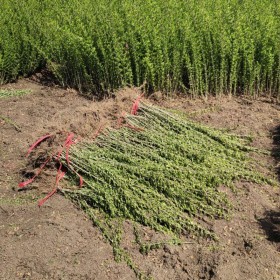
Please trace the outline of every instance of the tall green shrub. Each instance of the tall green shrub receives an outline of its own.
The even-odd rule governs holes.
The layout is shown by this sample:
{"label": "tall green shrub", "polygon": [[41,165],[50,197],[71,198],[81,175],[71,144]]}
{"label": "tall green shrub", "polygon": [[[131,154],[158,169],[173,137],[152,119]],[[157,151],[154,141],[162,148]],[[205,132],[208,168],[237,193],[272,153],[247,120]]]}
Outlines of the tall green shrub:
{"label": "tall green shrub", "polygon": [[13,0],[2,0],[0,7],[0,84],[34,73],[45,66],[54,74],[61,85],[75,87],[81,91],[96,94],[103,94],[124,86],[131,85],[139,86],[144,84],[147,91],[184,92],[194,95],[221,94],[244,94],[257,95],[264,93],[278,94],[280,86],[280,7],[279,1],[265,0],[259,1],[251,0],[213,1],[203,0],[199,1],[189,0],[137,0],[133,1],[85,0],[51,0],[40,1],[36,0],[17,1]]}

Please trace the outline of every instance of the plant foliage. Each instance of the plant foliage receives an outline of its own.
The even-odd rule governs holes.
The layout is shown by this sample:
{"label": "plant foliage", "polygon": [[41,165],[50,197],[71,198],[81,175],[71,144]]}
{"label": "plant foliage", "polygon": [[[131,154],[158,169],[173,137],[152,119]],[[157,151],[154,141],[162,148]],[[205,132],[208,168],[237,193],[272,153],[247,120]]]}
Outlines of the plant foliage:
{"label": "plant foliage", "polygon": [[270,181],[254,171],[253,165],[246,156],[246,151],[250,150],[240,138],[193,123],[156,107],[141,103],[139,115],[126,115],[126,125],[118,129],[108,129],[96,138],[95,142],[83,142],[71,149],[71,163],[74,169],[84,176],[85,186],[79,190],[65,191],[70,197],[77,201],[85,208],[94,208],[112,218],[119,217],[129,219],[157,230],[178,235],[186,232],[201,235],[212,235],[207,229],[199,224],[199,218],[206,216],[217,218],[227,217],[229,204],[226,194],[218,190],[219,185],[231,186],[234,181],[243,179],[260,183]]}
{"label": "plant foliage", "polygon": [[127,85],[139,86],[144,84],[147,91],[184,92],[194,95],[221,94],[236,94],[241,93],[257,95],[263,93],[278,94],[280,87],[280,1],[268,0],[257,1],[253,0],[221,0],[213,1],[203,0],[199,1],[189,0],[150,0],[146,1],[72,0],[67,1],[59,0],[27,0],[23,1],[9,0],[2,0],[0,7],[0,83],[4,83],[29,74],[46,67],[53,73],[62,85],[74,87],[81,91],[96,94],[102,94]]}

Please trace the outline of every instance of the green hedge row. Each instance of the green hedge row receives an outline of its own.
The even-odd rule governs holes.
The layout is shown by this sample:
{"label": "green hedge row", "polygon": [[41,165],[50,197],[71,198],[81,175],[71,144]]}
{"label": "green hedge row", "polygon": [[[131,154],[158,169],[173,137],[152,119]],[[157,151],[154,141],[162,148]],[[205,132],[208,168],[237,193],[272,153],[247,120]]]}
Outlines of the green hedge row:
{"label": "green hedge row", "polygon": [[144,84],[148,91],[161,90],[168,93],[183,92],[194,95],[219,94],[278,94],[280,87],[280,2],[276,0],[199,0],[125,0],[121,1],[109,0],[26,0],[22,1],[10,0],[0,0],[0,83],[4,83],[33,73],[43,68],[48,68],[62,85],[76,88],[83,92],[94,94],[102,94],[129,85],[139,86]]}

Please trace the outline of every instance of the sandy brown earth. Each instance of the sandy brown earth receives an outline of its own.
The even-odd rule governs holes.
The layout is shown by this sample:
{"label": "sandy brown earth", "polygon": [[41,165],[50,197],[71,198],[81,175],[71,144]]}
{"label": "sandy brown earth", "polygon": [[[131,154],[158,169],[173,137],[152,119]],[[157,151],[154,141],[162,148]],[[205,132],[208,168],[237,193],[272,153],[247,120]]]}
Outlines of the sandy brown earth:
{"label": "sandy brown earth", "polygon": [[[42,135],[63,131],[71,131],[83,138],[92,138],[100,124],[111,124],[122,110],[129,110],[135,97],[139,92],[135,89],[127,89],[119,92],[112,98],[97,102],[80,96],[74,91],[45,86],[28,80],[22,80],[17,83],[4,86],[4,88],[23,89],[30,89],[32,93],[22,97],[0,98],[0,115],[14,122],[19,129],[9,122],[0,118],[0,279],[136,279],[135,273],[124,263],[115,263],[111,246],[105,241],[97,228],[93,226],[84,213],[61,195],[56,194],[39,209],[36,201],[53,187],[55,172],[52,168],[47,168],[26,191],[18,191],[17,184],[27,176],[32,167],[25,155],[29,146]],[[152,251],[145,255],[140,254],[134,242],[133,225],[129,220],[124,223],[125,233],[123,243],[139,268],[155,279],[212,279],[216,280],[251,279],[280,279],[280,211],[279,188],[245,182],[237,182],[235,192],[227,191],[233,204],[232,218],[228,221],[222,220],[211,221],[210,226],[219,238],[219,242],[189,237],[182,246],[167,245],[160,249]],[[221,98],[195,99],[180,98],[172,99],[162,99],[160,94],[155,94],[152,101],[160,105],[180,112],[202,123],[241,135],[250,135],[254,138],[253,145],[271,151],[271,155],[253,155],[259,161],[261,171],[278,175],[278,161],[280,157],[280,106],[275,100],[262,98],[255,100],[225,97]],[[147,239],[157,240],[158,235],[145,227],[140,230]]]}

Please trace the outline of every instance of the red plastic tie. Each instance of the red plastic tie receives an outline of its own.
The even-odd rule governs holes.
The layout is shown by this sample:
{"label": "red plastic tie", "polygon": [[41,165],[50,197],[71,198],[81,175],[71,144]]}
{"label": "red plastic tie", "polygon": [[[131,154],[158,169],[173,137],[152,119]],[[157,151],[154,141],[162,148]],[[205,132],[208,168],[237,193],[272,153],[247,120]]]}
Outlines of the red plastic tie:
{"label": "red plastic tie", "polygon": [[[40,168],[36,174],[30,179],[24,182],[21,182],[17,185],[21,188],[22,188],[33,182],[35,178],[39,175],[48,162],[56,155],[55,159],[58,161],[59,165],[57,172],[54,189],[45,197],[42,199],[38,201],[38,206],[40,207],[57,191],[59,182],[64,177],[66,173],[62,170],[62,164],[60,160],[62,152],[65,148],[65,153],[66,153],[65,157],[69,168],[79,177],[80,181],[80,187],[82,187],[83,183],[83,179],[81,175],[78,174],[70,165],[69,152],[71,145],[75,144],[80,140],[78,139],[73,140],[75,136],[73,132],[69,133],[68,133],[67,137],[63,145],[61,150],[55,153],[44,162],[40,167]],[[31,146],[28,150],[27,155],[28,156],[34,148],[38,146],[41,142],[53,135],[49,134],[44,136],[40,138],[33,144]],[[101,125],[99,129],[98,130],[98,134],[101,130]]]}
{"label": "red plastic tie", "polygon": [[142,98],[142,95],[139,95],[134,102],[131,109],[131,114],[133,115],[137,115],[137,111],[138,113],[140,99]]}
{"label": "red plastic tie", "polygon": [[48,135],[43,136],[36,141],[36,142],[32,144],[28,150],[26,157],[28,157],[28,156],[34,148],[40,144],[40,143],[46,139],[51,137],[52,135],[50,134],[46,134]]}
{"label": "red plastic tie", "polygon": [[52,190],[47,196],[42,199],[38,201],[38,206],[41,207],[50,197],[56,193],[57,189],[58,188],[56,188]]}
{"label": "red plastic tie", "polygon": [[66,149],[66,160],[68,165],[70,165],[69,152],[71,145],[74,144],[73,137],[74,139],[74,133],[69,133],[64,145]]}
{"label": "red plastic tie", "polygon": [[61,171],[62,167],[62,166],[61,162],[57,173],[56,180],[54,188],[47,196],[42,199],[38,201],[38,206],[40,207],[53,195],[57,192],[58,185],[60,181],[64,177],[66,173],[63,171]]}
{"label": "red plastic tie", "polygon": [[21,181],[18,185],[18,187],[22,188],[33,182],[35,178],[35,176],[30,179],[26,181],[22,182]]}
{"label": "red plastic tie", "polygon": [[30,179],[24,182],[20,182],[18,185],[18,187],[22,188],[33,182],[36,177],[40,174],[43,169],[50,160],[52,158],[48,158],[41,166],[37,173],[38,174],[36,174]]}
{"label": "red plastic tie", "polygon": [[64,143],[62,148],[57,154],[56,158],[59,162],[62,153],[65,147],[66,149],[66,160],[69,166],[70,163],[69,156],[69,151],[70,147],[72,144],[76,144],[77,142],[77,138],[74,142],[73,140],[74,136],[74,133],[68,133],[68,135]]}

